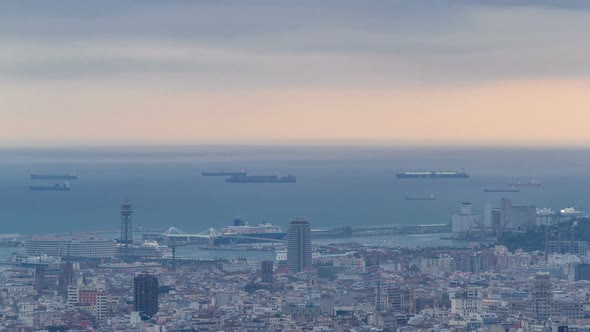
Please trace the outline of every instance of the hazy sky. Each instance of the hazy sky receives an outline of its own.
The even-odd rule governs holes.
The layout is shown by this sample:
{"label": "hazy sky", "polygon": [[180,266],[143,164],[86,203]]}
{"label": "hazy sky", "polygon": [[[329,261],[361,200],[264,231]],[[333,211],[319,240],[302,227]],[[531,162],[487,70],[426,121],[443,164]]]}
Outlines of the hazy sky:
{"label": "hazy sky", "polygon": [[0,142],[5,144],[42,143],[243,143],[534,144],[590,145],[590,2],[553,0],[375,1],[322,0],[298,1],[168,1],[45,1],[0,1]]}

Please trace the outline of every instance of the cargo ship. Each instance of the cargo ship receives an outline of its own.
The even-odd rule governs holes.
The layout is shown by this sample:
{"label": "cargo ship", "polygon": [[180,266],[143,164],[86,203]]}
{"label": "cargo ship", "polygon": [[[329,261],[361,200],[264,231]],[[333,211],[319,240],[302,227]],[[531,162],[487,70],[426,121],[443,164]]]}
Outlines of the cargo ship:
{"label": "cargo ship", "polygon": [[436,198],[434,194],[428,194],[430,195],[422,196],[415,196],[405,195],[405,200],[436,200]]}
{"label": "cargo ship", "polygon": [[507,185],[514,187],[537,187],[542,185],[542,183],[540,181],[536,180],[529,180],[531,181],[523,182],[516,182],[510,183]]}
{"label": "cargo ship", "polygon": [[281,177],[273,175],[235,175],[228,177],[225,181],[229,183],[296,183],[296,176],[292,175]]}
{"label": "cargo ship", "polygon": [[444,171],[446,170],[438,171],[409,171],[395,174],[398,179],[441,179],[464,178],[468,178],[469,174],[465,170],[461,169],[462,170]]}
{"label": "cargo ship", "polygon": [[70,191],[70,186],[68,182],[63,183],[65,184],[45,185],[29,186],[29,190],[32,191]]}
{"label": "cargo ship", "polygon": [[287,233],[279,226],[275,226],[267,222],[256,225],[255,226],[249,225],[240,219],[235,219],[233,225],[224,227],[219,233],[221,233],[215,239],[213,245],[226,245],[250,243],[257,243],[281,241],[285,239]]}
{"label": "cargo ship", "polygon": [[483,191],[486,192],[520,192],[520,189],[516,187],[511,187],[513,188],[484,188]]}
{"label": "cargo ship", "polygon": [[211,172],[201,172],[202,176],[245,176],[248,174],[245,172],[234,172],[218,171],[215,171]]}
{"label": "cargo ship", "polygon": [[30,177],[33,180],[76,180],[78,175],[71,173],[67,174],[31,174]]}

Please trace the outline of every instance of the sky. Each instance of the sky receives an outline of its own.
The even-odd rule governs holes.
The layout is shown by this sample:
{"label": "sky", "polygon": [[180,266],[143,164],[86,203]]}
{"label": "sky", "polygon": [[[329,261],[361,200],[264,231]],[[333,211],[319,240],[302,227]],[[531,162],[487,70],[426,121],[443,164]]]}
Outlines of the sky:
{"label": "sky", "polygon": [[590,1],[529,0],[385,1],[312,0],[193,1],[183,0],[151,1],[6,0],[0,6],[0,145],[172,143],[191,144],[256,144],[529,145],[533,146],[562,145],[590,146],[590,42]]}

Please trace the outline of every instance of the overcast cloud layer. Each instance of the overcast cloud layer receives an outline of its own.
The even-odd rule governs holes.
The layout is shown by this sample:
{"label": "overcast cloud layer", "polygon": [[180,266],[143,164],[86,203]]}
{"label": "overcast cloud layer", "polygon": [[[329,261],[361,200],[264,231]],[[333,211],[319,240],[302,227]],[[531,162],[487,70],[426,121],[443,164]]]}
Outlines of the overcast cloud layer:
{"label": "overcast cloud layer", "polygon": [[5,1],[0,4],[0,36],[4,41],[0,47],[0,70],[3,80],[70,80],[138,78],[155,75],[178,78],[181,84],[191,83],[195,87],[248,87],[316,85],[367,85],[462,82],[488,80],[527,79],[533,77],[586,77],[590,72],[590,45],[587,41],[590,28],[590,5],[586,1],[520,1],[169,1]]}
{"label": "overcast cloud layer", "polygon": [[[459,0],[453,1],[332,1],[239,1],[81,1],[77,0],[33,1],[0,1],[0,102],[0,138],[4,141],[141,141],[220,142],[330,141],[445,142],[563,141],[590,144],[590,135],[582,124],[590,122],[586,95],[590,84],[590,1]],[[555,123],[569,122],[563,131],[555,130]]]}

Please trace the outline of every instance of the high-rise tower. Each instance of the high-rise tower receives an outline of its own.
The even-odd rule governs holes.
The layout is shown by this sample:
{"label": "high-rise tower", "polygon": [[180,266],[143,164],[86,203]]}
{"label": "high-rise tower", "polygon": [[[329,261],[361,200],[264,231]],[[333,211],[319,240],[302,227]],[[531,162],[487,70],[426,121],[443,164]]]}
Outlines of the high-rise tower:
{"label": "high-rise tower", "polygon": [[132,212],[133,212],[131,204],[129,201],[125,200],[121,207],[121,226],[120,243],[124,245],[124,249],[125,255],[129,255],[129,247],[133,244],[132,225]]}
{"label": "high-rise tower", "polygon": [[300,272],[312,266],[311,232],[309,222],[303,219],[297,219],[290,222],[287,235],[287,267],[290,272]]}
{"label": "high-rise tower", "polygon": [[154,315],[158,312],[158,282],[157,277],[146,272],[134,277],[134,311],[137,311],[146,316],[150,317]]}

